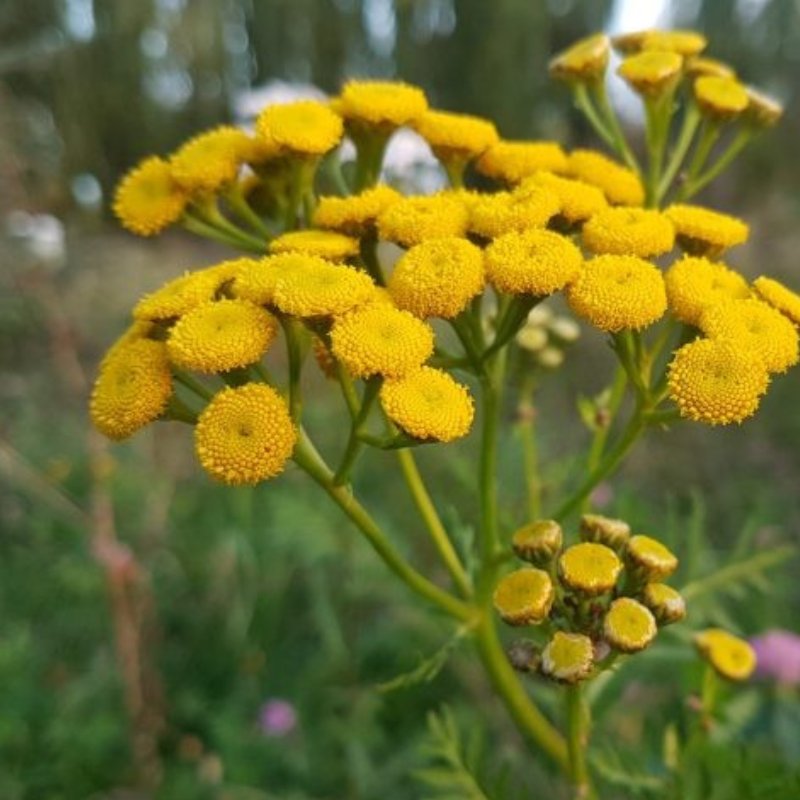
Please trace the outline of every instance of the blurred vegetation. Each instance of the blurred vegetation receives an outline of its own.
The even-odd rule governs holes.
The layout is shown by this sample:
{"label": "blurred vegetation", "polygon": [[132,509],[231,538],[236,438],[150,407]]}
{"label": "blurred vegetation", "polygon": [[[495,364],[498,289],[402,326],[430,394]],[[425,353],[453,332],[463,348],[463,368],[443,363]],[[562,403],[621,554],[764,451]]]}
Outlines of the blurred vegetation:
{"label": "blurred vegetation", "polygon": [[[120,174],[146,152],[167,152],[197,130],[235,117],[236,98],[272,79],[311,82],[332,93],[350,75],[398,76],[421,84],[438,106],[492,116],[506,136],[553,136],[573,144],[589,139],[563,89],[547,81],[545,65],[552,52],[607,22],[613,2],[592,0],[190,0],[8,0],[0,5],[0,214],[8,224],[0,242],[0,730],[0,799],[147,798],[254,800],[348,798],[491,797],[506,789],[534,786],[541,797],[559,797],[545,768],[531,760],[466,653],[455,644],[443,669],[418,686],[381,693],[376,687],[419,666],[455,633],[391,582],[370,552],[300,476],[292,473],[257,491],[212,488],[192,464],[188,432],[168,425],[111,450],[87,431],[85,404],[95,360],[122,327],[133,299],[185,266],[217,261],[224,252],[177,234],[142,243],[118,232],[107,217],[107,197]],[[796,375],[778,381],[758,418],[739,430],[712,431],[688,425],[641,448],[611,490],[611,510],[673,542],[684,563],[678,582],[696,581],[723,565],[796,541],[800,515],[800,393]],[[731,60],[747,80],[779,95],[789,108],[782,125],[762,138],[709,196],[718,205],[750,216],[754,239],[736,258],[753,275],[767,269],[797,283],[800,164],[792,156],[800,131],[800,14],[793,0],[725,3],[674,3],[674,24],[699,27],[711,37],[711,54]],[[643,669],[598,694],[597,709],[608,715],[608,740],[598,748],[596,765],[610,797],[658,797],[671,790],[662,758],[665,720],[688,726],[699,676],[684,631],[677,630],[645,658]],[[687,767],[685,798],[797,797],[799,702],[797,689],[754,683],[733,698],[716,740]],[[691,625],[724,624],[745,635],[775,626],[796,627],[798,592],[790,566],[696,598]],[[550,485],[574,472],[574,452],[584,439],[572,398],[602,389],[603,347],[580,345],[561,381],[540,393]],[[423,467],[440,497],[446,522],[470,532],[470,443],[443,454],[425,452]],[[392,468],[374,461],[358,473],[359,486],[403,548],[416,548],[415,522]],[[66,246],[42,253],[9,222],[18,211],[54,214],[66,223]],[[299,723],[283,736],[263,729],[259,709],[271,698],[285,698],[297,709]],[[508,434],[503,478],[510,515],[520,513],[518,444]],[[323,408],[315,422],[332,443],[338,434]],[[431,554],[420,548],[413,559],[425,566]]]}

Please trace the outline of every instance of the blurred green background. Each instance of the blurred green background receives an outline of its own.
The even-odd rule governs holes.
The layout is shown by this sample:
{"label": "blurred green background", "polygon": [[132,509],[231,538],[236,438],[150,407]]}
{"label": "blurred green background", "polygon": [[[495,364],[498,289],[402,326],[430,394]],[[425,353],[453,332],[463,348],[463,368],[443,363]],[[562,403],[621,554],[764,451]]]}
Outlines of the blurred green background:
{"label": "blurred green background", "polygon": [[[395,76],[420,84],[436,106],[490,116],[506,136],[555,137],[570,146],[594,142],[561,87],[547,80],[546,61],[560,48],[596,29],[629,30],[652,24],[696,27],[710,36],[710,55],[733,62],[743,78],[784,100],[788,112],[778,128],[761,137],[703,199],[748,219],[754,233],[730,260],[750,276],[767,273],[800,287],[800,161],[795,157],[800,128],[800,6],[793,0],[651,2],[590,0],[3,0],[0,11],[0,800],[91,798],[225,798],[240,800],[439,797],[414,775],[436,761],[425,715],[447,704],[462,730],[486,740],[483,769],[491,773],[509,765],[512,785],[538,787],[536,797],[560,797],[545,766],[532,762],[465,648],[457,648],[441,674],[425,685],[384,693],[375,688],[437,650],[453,631],[392,583],[371,552],[295,471],[255,491],[211,486],[193,463],[189,430],[164,424],[112,449],[89,433],[85,404],[97,358],[124,326],[134,299],[183,269],[225,258],[226,251],[176,231],[144,242],[119,231],[107,209],[118,176],[146,153],[167,153],[192,133],[225,120],[241,121],[254,89],[282,81],[334,91],[350,76]],[[800,385],[796,372],[776,381],[757,419],[737,429],[714,431],[686,424],[669,436],[656,435],[606,491],[609,511],[672,541],[685,560],[677,582],[692,581],[717,565],[796,539],[800,517]],[[597,749],[609,797],[653,796],[642,773],[658,774],[664,721],[681,715],[698,678],[686,635],[676,632],[598,699],[610,732]],[[800,758],[798,689],[761,681],[736,694],[721,737],[702,768],[707,776],[732,759],[742,767],[724,772],[780,799]],[[703,595],[692,608],[692,625],[723,624],[745,635],[797,624],[796,564],[788,563],[768,577],[754,574],[720,596]],[[584,437],[574,406],[575,393],[593,394],[603,387],[603,343],[587,334],[558,383],[541,391],[549,481],[569,475]],[[375,457],[357,475],[358,486],[401,547],[438,579],[431,554],[419,540],[395,463]],[[467,532],[473,515],[471,444],[420,454],[448,525]],[[510,433],[504,443],[508,518],[521,514],[518,446]],[[338,445],[338,409],[323,405],[311,410],[324,444]],[[751,797],[739,783],[730,797]]]}

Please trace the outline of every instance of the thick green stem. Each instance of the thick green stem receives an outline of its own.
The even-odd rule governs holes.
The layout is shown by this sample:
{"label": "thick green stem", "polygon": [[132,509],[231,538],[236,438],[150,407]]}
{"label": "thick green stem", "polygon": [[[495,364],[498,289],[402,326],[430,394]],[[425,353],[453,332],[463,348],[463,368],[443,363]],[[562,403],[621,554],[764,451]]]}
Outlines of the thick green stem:
{"label": "thick green stem", "polygon": [[662,176],[664,156],[668,139],[673,107],[672,102],[673,92],[671,91],[656,99],[645,99],[646,123],[646,135],[648,155],[648,170],[646,183],[647,207],[655,207],[658,202],[659,187]]}
{"label": "thick green stem", "polygon": [[356,145],[357,151],[355,182],[355,191],[359,192],[377,182],[380,175],[385,149],[389,138],[387,134],[375,131],[365,131],[357,133],[352,132],[352,137]]}
{"label": "thick green stem", "polygon": [[612,137],[612,145],[619,155],[629,168],[639,175],[641,171],[640,166],[628,143],[617,116],[609,101],[604,82],[598,82],[594,87],[596,99],[605,123],[606,128]]}
{"label": "thick green stem", "polygon": [[417,571],[396,551],[383,532],[347,487],[334,485],[333,473],[316,450],[304,430],[300,428],[298,441],[293,457],[295,463],[309,475],[328,495],[365,536],[376,552],[397,577],[413,591],[449,615],[461,621],[471,620],[475,612],[472,607],[439,588]]}
{"label": "thick green stem", "polygon": [[584,115],[591,126],[601,139],[610,147],[615,148],[615,141],[614,137],[605,124],[594,104],[588,92],[586,85],[582,83],[576,83],[573,89],[573,94],[575,105]]}
{"label": "thick green stem", "polygon": [[523,461],[523,473],[525,478],[526,492],[528,503],[528,514],[531,521],[539,519],[541,515],[541,501],[542,483],[540,477],[536,430],[536,409],[533,401],[535,382],[532,370],[528,370],[523,377],[519,392],[517,431],[521,442]]}
{"label": "thick green stem", "polygon": [[733,161],[751,140],[754,134],[753,129],[745,128],[738,132],[736,136],[714,164],[705,171],[692,180],[688,181],[683,188],[682,199],[689,199],[700,191],[722,173]]}
{"label": "thick green stem", "polygon": [[261,218],[255,212],[249,204],[242,191],[241,183],[234,183],[226,193],[225,198],[235,213],[243,220],[248,223],[255,232],[266,239],[271,238],[272,234],[270,230]]}
{"label": "thick green stem", "polygon": [[302,401],[300,381],[303,357],[301,344],[299,338],[300,332],[297,327],[297,321],[279,314],[279,320],[283,330],[286,344],[289,378],[289,407],[292,420],[296,422],[300,420],[302,409]]}
{"label": "thick green stem", "polygon": [[588,717],[582,697],[582,687],[580,683],[565,687],[567,729],[567,743],[569,759],[569,771],[575,800],[587,800],[595,796],[592,788],[585,755],[588,742]]}
{"label": "thick green stem", "polygon": [[463,596],[470,597],[472,593],[471,581],[442,523],[420,474],[413,455],[407,448],[396,451],[404,478],[418,510],[425,524],[432,541],[454,583]]}
{"label": "thick green stem", "polygon": [[190,212],[186,212],[182,220],[183,227],[190,232],[246,252],[256,253],[263,255],[266,249],[263,243],[256,244],[219,229],[208,223],[194,216]]}
{"label": "thick green stem", "polygon": [[351,472],[364,445],[361,435],[363,433],[371,411],[377,398],[382,382],[381,378],[372,378],[366,381],[358,413],[352,421],[347,446],[340,465],[337,470],[334,477],[334,483],[338,486],[348,483]]}
{"label": "thick green stem", "polygon": [[492,562],[499,547],[499,509],[497,491],[497,453],[502,384],[505,361],[505,352],[499,354],[487,364],[486,374],[481,377],[481,386],[483,409],[479,471],[479,488],[481,517],[480,558],[483,563]]}
{"label": "thick green stem", "polygon": [[185,372],[177,368],[173,368],[173,376],[176,381],[180,383],[205,400],[211,400],[215,393],[204,384]]}
{"label": "thick green stem", "polygon": [[690,101],[686,109],[679,134],[666,168],[664,171],[658,186],[655,205],[659,206],[668,192],[682,165],[690,147],[695,134],[702,118],[696,103]]}
{"label": "thick green stem", "polygon": [[378,241],[376,233],[372,232],[362,237],[360,241],[360,258],[363,265],[375,282],[380,286],[385,286],[386,282],[383,273],[377,251]]}

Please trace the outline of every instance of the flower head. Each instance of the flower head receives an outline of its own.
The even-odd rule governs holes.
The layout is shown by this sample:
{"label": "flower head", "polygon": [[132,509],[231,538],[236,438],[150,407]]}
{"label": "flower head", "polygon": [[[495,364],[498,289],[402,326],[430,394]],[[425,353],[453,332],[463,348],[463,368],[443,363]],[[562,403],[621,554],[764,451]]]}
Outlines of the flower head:
{"label": "flower head", "polygon": [[541,566],[549,564],[561,549],[563,541],[563,531],[560,525],[554,520],[538,520],[519,528],[512,536],[512,546],[516,555],[520,558],[531,563]]}
{"label": "flower head", "polygon": [[273,305],[278,280],[292,273],[312,268],[317,265],[325,265],[329,263],[320,257],[300,252],[287,252],[266,257],[251,263],[248,268],[240,271],[233,282],[233,292],[236,297],[262,305]]}
{"label": "flower head", "polygon": [[757,674],[762,677],[772,678],[780,684],[795,687],[800,685],[800,636],[793,632],[787,630],[773,629],[751,639],[750,643],[757,655]]}
{"label": "flower head", "polygon": [[614,551],[604,545],[588,542],[571,546],[564,551],[559,560],[559,572],[562,582],[568,587],[583,594],[593,596],[603,594],[613,589],[622,569],[622,563]]}
{"label": "flower head", "polygon": [[275,338],[278,326],[275,318],[258,306],[243,300],[224,299],[201,304],[188,312],[171,328],[167,342],[168,355],[172,363],[179,367],[204,373],[216,374],[247,366],[258,361]]}
{"label": "flower head", "polygon": [[636,575],[644,578],[649,582],[660,581],[672,574],[678,568],[678,559],[667,547],[654,538],[642,535],[635,535],[628,540],[625,550],[625,559],[627,567]]}
{"label": "flower head", "polygon": [[386,208],[378,218],[378,231],[381,238],[409,247],[428,239],[464,235],[467,229],[468,211],[462,202],[450,195],[441,194],[430,196],[417,196],[405,197]]}
{"label": "flower head", "polygon": [[181,218],[187,204],[187,193],[174,181],[169,163],[158,157],[150,157],[143,160],[123,177],[116,189],[114,203],[114,213],[126,229],[141,236],[151,236],[160,232]]}
{"label": "flower head", "polygon": [[603,622],[603,637],[614,649],[626,653],[631,653],[643,650],[650,644],[657,634],[656,622],[650,610],[634,599],[627,597],[615,599],[611,604]]}
{"label": "flower head", "polygon": [[391,377],[401,377],[418,369],[432,353],[434,337],[430,326],[409,313],[387,304],[372,303],[336,319],[331,330],[331,344],[333,353],[355,377],[368,377],[376,374]]}
{"label": "flower head", "polygon": [[753,288],[760,299],[768,304],[781,313],[797,326],[800,326],[800,295],[788,288],[778,281],[761,275],[753,283]]}
{"label": "flower head", "polygon": [[414,121],[413,127],[428,143],[439,159],[446,162],[451,159],[468,160],[475,158],[498,141],[499,137],[496,128],[491,121],[475,116],[440,111],[428,110]]}
{"label": "flower head", "polygon": [[500,291],[517,294],[531,294],[537,296],[545,296],[561,289],[577,277],[582,266],[582,256],[577,247],[566,237],[552,231],[535,229],[519,233],[509,233],[495,239],[486,251],[486,271],[488,280]]}
{"label": "flower head", "polygon": [[705,75],[730,78],[736,78],[735,70],[729,65],[721,61],[706,57],[695,56],[687,59],[685,63],[685,70],[687,75],[691,77],[699,77]]}
{"label": "flower head", "polygon": [[610,40],[606,34],[595,34],[578,41],[562,52],[556,55],[549,63],[549,73],[555,78],[572,83],[590,83],[601,79],[607,67],[610,51]]}
{"label": "flower head", "polygon": [[666,209],[664,213],[674,225],[678,241],[684,250],[694,255],[706,255],[717,258],[724,250],[747,241],[750,229],[746,223],[735,217],[694,205],[674,204]]}
{"label": "flower head", "polygon": [[248,135],[240,129],[230,126],[221,126],[192,137],[174,153],[170,160],[171,173],[176,182],[189,192],[215,192],[234,181],[252,146]]}
{"label": "flower head", "polygon": [[644,50],[670,51],[688,57],[695,56],[704,50],[707,45],[707,38],[698,32],[690,30],[651,30],[644,33],[641,45]]}
{"label": "flower head", "polygon": [[297,726],[298,722],[296,710],[292,704],[282,699],[274,698],[264,703],[259,711],[259,727],[266,736],[273,737],[282,737],[291,733]]}
{"label": "flower head", "polygon": [[348,197],[326,196],[321,197],[313,216],[313,222],[318,227],[335,230],[354,237],[362,236],[374,227],[380,214],[402,198],[399,192],[388,186],[380,184]]}
{"label": "flower head", "polygon": [[538,569],[527,567],[507,574],[499,582],[494,593],[493,600],[495,608],[506,623],[514,626],[533,625],[541,623],[548,615],[554,599],[554,588],[548,573]]}
{"label": "flower head", "polygon": [[164,343],[148,339],[137,339],[118,346],[105,358],[93,389],[90,404],[90,415],[95,428],[109,438],[115,440],[125,439],[155,420],[164,412],[172,394],[171,374]]}
{"label": "flower head", "polygon": [[784,109],[779,101],[751,87],[744,87],[748,97],[748,106],[744,115],[746,122],[757,128],[767,128],[772,127],[783,117]]}
{"label": "flower head", "polygon": [[567,158],[559,143],[547,141],[519,141],[501,140],[491,146],[475,163],[478,171],[490,178],[510,184],[516,184],[538,171],[564,172],[567,166]]}
{"label": "flower head", "polygon": [[540,186],[528,187],[524,193],[512,192],[501,192],[483,195],[470,206],[469,231],[484,238],[489,239],[514,231],[520,232],[532,228],[544,227],[560,210],[560,203],[556,194]]}
{"label": "flower head", "polygon": [[580,527],[580,536],[583,541],[599,543],[616,550],[623,549],[630,537],[630,526],[622,520],[610,518],[596,514],[585,514],[581,516]]}
{"label": "flower head", "polygon": [[678,407],[681,416],[714,425],[738,423],[755,413],[761,398],[766,391],[769,383],[769,375],[763,363],[751,352],[728,340],[698,339],[680,348],[675,354],[669,367],[668,380],[669,394]]}
{"label": "flower head", "polygon": [[456,316],[467,306],[471,299],[482,291],[485,282],[482,250],[466,240],[454,237],[426,240],[411,248],[397,262],[388,284],[389,290],[397,306],[423,318],[434,316],[450,319]]}
{"label": "flower head", "polygon": [[621,255],[638,256],[643,258],[660,255],[670,251],[674,244],[675,231],[669,219],[656,210],[620,206],[602,210],[588,220],[583,227],[582,232],[583,242],[588,249],[596,253],[605,253]]}
{"label": "flower head", "polygon": [[738,682],[747,680],[755,670],[757,661],[755,651],[746,641],[718,628],[712,628],[696,633],[694,639],[695,645],[699,653],[714,669],[721,676],[726,679]]}
{"label": "flower head", "polygon": [[571,308],[580,316],[601,330],[611,332],[642,329],[656,322],[666,311],[666,292],[663,277],[659,270],[648,262],[634,256],[602,255],[586,261],[578,277],[567,289],[566,295]]}
{"label": "flower head", "polygon": [[560,208],[557,216],[562,218],[570,225],[581,223],[606,208],[608,204],[604,194],[599,188],[579,180],[563,177],[547,171],[541,171],[524,180],[517,188],[516,194],[523,195],[532,187],[541,186],[558,197]]}
{"label": "flower head", "polygon": [[269,250],[271,254],[290,252],[299,252],[317,256],[334,261],[339,261],[359,255],[359,241],[352,237],[332,231],[316,230],[310,229],[286,232],[270,241]]}
{"label": "flower head", "polygon": [[381,128],[389,131],[412,122],[424,114],[428,106],[424,92],[418,87],[401,82],[381,81],[360,81],[354,80],[346,83],[341,92],[337,107],[339,111],[348,122],[363,126]]}
{"label": "flower head", "polygon": [[441,370],[424,366],[399,378],[387,379],[383,384],[380,391],[381,404],[388,417],[407,434],[419,440],[446,442],[452,441],[467,434],[471,426],[474,414],[474,404],[467,389]]}
{"label": "flower head", "polygon": [[641,206],[645,198],[644,188],[640,179],[633,171],[596,151],[579,149],[571,152],[568,159],[566,174],[601,189],[610,203],[618,205]]}
{"label": "flower head", "polygon": [[646,97],[658,97],[674,88],[682,74],[683,59],[680,55],[674,52],[663,50],[646,50],[637,54],[627,57],[618,68],[618,74],[637,92]]}
{"label": "flower head", "polygon": [[697,326],[705,310],[711,306],[730,299],[746,299],[749,295],[749,288],[746,281],[741,275],[720,262],[714,262],[704,258],[686,256],[673,264],[665,274],[665,280],[669,309],[676,318],[688,324]]}
{"label": "flower head", "polygon": [[343,136],[343,123],[341,117],[332,111],[326,104],[311,100],[302,100],[289,103],[272,105],[264,109],[259,116],[256,123],[256,131],[258,137],[277,146],[281,152],[302,157],[308,156],[313,157],[322,155],[337,146]]}
{"label": "flower head", "polygon": [[249,383],[235,388],[225,388],[216,395],[200,415],[195,430],[195,449],[201,465],[212,478],[231,485],[251,485],[280,474],[293,451],[298,436],[284,400],[270,387],[261,383]]}
{"label": "flower head", "polygon": [[704,75],[697,79],[694,84],[694,94],[698,106],[704,114],[713,119],[722,122],[732,120],[746,110],[749,104],[749,100],[746,88],[734,78]]}
{"label": "flower head", "polygon": [[568,633],[557,631],[542,652],[541,671],[547,676],[564,683],[573,684],[580,682],[589,676],[593,667],[594,649],[592,641],[589,637],[578,633]]}
{"label": "flower head", "polygon": [[663,583],[655,582],[646,585],[642,591],[641,599],[644,605],[648,607],[653,614],[658,624],[662,626],[674,623],[683,620],[687,613],[685,600],[677,590]]}
{"label": "flower head", "polygon": [[797,363],[800,355],[798,344],[798,332],[792,322],[771,306],[757,299],[729,300],[712,306],[704,311],[699,324],[700,328],[712,339],[728,339],[738,346],[755,354],[761,359],[769,372],[784,372]]}

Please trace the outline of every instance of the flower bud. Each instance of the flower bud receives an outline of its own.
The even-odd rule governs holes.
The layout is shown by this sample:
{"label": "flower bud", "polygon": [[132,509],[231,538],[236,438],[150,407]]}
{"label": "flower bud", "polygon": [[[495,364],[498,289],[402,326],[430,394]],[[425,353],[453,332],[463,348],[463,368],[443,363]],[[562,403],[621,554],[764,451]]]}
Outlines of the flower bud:
{"label": "flower bud", "polygon": [[512,546],[517,556],[522,559],[538,566],[545,566],[553,560],[562,547],[563,533],[561,526],[553,520],[538,520],[522,527],[513,534],[512,541]]}
{"label": "flower bud", "polygon": [[569,588],[584,595],[591,596],[601,595],[613,589],[622,568],[622,563],[613,550],[601,544],[591,543],[583,543],[567,548],[559,559],[559,570],[562,583]]}
{"label": "flower bud", "polygon": [[619,35],[612,38],[612,44],[615,50],[622,55],[630,55],[640,52],[643,48],[646,37],[654,31],[649,30],[631,32]]}
{"label": "flower bud", "polygon": [[593,83],[601,80],[607,67],[609,56],[609,38],[604,34],[596,34],[578,41],[566,50],[557,55],[550,61],[549,72],[552,77],[572,83]]}
{"label": "flower bud", "polygon": [[757,128],[766,128],[773,127],[780,119],[784,112],[783,106],[776,100],[762,93],[751,87],[745,87],[748,99],[748,105],[744,115],[746,122]]}
{"label": "flower bud", "polygon": [[748,679],[756,667],[756,655],[749,643],[721,629],[713,628],[695,634],[694,643],[699,653],[714,669],[722,677],[732,681],[744,681]]}
{"label": "flower bud", "polygon": [[660,581],[672,574],[678,568],[678,560],[674,554],[660,542],[650,537],[639,535],[635,535],[629,540],[625,550],[625,558],[626,564],[635,576],[650,582]]}
{"label": "flower bud", "polygon": [[513,626],[533,625],[541,623],[548,615],[554,599],[554,588],[549,575],[542,570],[531,568],[524,568],[508,574],[500,580],[494,592],[493,599],[495,608],[506,623]]}
{"label": "flower bud", "polygon": [[541,655],[538,646],[533,642],[529,640],[515,640],[509,647],[507,653],[510,664],[516,671],[524,673],[530,673],[538,670],[541,662]]}
{"label": "flower bud", "polygon": [[641,599],[643,603],[653,614],[659,626],[663,626],[684,620],[687,613],[685,600],[677,590],[663,583],[649,583],[644,588]]}
{"label": "flower bud", "polygon": [[567,633],[558,631],[542,652],[541,669],[543,674],[560,682],[574,684],[588,677],[592,670],[594,649],[591,639],[583,634]]}
{"label": "flower bud", "polygon": [[718,122],[726,122],[734,119],[747,109],[750,101],[743,85],[733,78],[729,78],[710,76],[702,76],[695,81],[694,88],[694,94],[699,108],[704,115]]}
{"label": "flower bud", "polygon": [[581,517],[580,528],[580,536],[583,541],[602,544],[614,550],[619,550],[623,548],[630,538],[630,526],[624,521],[595,514],[585,514]]}
{"label": "flower bud", "polygon": [[614,649],[626,653],[637,652],[647,647],[655,637],[657,632],[656,622],[650,610],[636,600],[626,597],[612,601],[603,623],[603,634],[605,639]]}
{"label": "flower bud", "polygon": [[736,78],[735,70],[729,65],[721,61],[715,59],[704,57],[693,57],[686,60],[685,69],[687,75],[692,77],[711,76],[727,78]]}
{"label": "flower bud", "polygon": [[648,50],[628,57],[624,60],[618,69],[618,73],[631,87],[634,91],[647,98],[658,98],[672,91],[675,87],[682,73],[683,58],[675,52]]}

